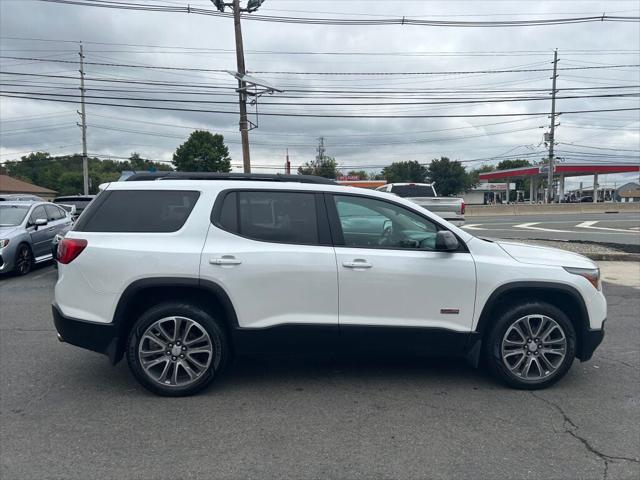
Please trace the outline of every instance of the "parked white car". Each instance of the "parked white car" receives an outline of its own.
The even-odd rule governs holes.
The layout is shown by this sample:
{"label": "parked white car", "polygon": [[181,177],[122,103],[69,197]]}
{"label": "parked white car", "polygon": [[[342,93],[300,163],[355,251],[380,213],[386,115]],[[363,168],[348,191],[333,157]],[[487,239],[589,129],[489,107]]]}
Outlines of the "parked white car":
{"label": "parked white car", "polygon": [[514,388],[541,389],[562,378],[576,357],[586,362],[603,339],[607,308],[596,264],[582,256],[560,250],[479,239],[406,200],[389,194],[339,186],[316,177],[163,173],[133,176],[130,181],[108,184],[58,246],[59,273],[52,312],[60,340],[105,354],[116,364],[125,354],[132,372],[142,385],[157,394],[175,396],[192,394],[211,384],[234,354],[278,352],[346,351],[465,356],[475,366],[483,359],[495,375]]}

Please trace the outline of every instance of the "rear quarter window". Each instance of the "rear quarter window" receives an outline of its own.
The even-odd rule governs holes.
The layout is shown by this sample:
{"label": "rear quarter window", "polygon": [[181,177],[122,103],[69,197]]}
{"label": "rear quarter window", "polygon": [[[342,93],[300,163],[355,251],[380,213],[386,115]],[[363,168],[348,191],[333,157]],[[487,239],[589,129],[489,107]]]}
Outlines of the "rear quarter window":
{"label": "rear quarter window", "polygon": [[179,230],[185,223],[200,196],[200,192],[194,191],[158,190],[117,190],[104,192],[92,203],[79,219],[74,230],[84,232],[119,232],[142,233],[170,233]]}

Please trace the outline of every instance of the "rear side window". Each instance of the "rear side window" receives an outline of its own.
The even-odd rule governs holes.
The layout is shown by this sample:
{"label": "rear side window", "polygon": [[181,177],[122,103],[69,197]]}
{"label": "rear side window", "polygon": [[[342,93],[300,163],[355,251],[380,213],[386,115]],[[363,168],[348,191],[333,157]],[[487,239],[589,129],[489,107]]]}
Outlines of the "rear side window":
{"label": "rear side window", "polygon": [[184,191],[132,190],[130,191],[109,191],[102,194],[86,212],[80,219],[76,225],[75,231],[94,232],[166,233],[174,232],[182,228],[194,207],[201,193],[194,191]]}
{"label": "rear side window", "polygon": [[401,185],[395,186],[395,184],[392,188],[391,193],[395,194],[400,197],[404,198],[413,197],[435,197],[435,193],[433,187],[429,186],[417,185]]}
{"label": "rear side window", "polygon": [[311,245],[319,245],[318,222],[315,195],[310,193],[259,191],[241,191],[227,194],[221,209],[218,222],[219,226],[228,231],[255,240],[278,243],[287,243]]}
{"label": "rear side window", "polygon": [[61,219],[66,215],[64,214],[63,214],[59,208],[52,205],[46,205],[45,208],[48,217],[48,221],[55,221]]}

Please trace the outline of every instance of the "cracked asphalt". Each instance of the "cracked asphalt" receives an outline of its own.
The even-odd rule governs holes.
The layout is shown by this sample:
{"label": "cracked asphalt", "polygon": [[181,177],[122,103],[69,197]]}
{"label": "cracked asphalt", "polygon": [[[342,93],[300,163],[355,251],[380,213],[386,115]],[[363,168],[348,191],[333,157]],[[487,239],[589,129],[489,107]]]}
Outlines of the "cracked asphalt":
{"label": "cracked asphalt", "polygon": [[123,363],[113,369],[102,356],[57,342],[49,311],[56,271],[47,265],[24,278],[0,278],[0,479],[42,479],[339,478],[358,479],[394,478],[519,479],[640,479],[640,331],[639,327],[640,291],[615,274],[617,265],[606,265],[615,283],[604,284],[610,307],[606,339],[590,363],[575,363],[565,379],[551,389],[531,393],[507,389],[460,361],[444,360],[322,359],[304,360],[251,358],[239,360],[219,383],[199,396],[185,399],[158,398],[139,388]]}

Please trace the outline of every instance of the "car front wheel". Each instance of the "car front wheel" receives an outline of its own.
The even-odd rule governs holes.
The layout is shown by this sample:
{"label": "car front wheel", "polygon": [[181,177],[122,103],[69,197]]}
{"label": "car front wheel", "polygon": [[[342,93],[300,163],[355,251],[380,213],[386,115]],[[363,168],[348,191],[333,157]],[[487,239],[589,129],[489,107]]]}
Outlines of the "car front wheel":
{"label": "car front wheel", "polygon": [[143,386],[154,393],[165,396],[183,396],[192,395],[207,387],[222,370],[229,355],[229,343],[224,329],[209,313],[193,305],[174,303],[167,303],[153,307],[142,315],[135,324],[130,334],[127,349],[127,359],[132,373]]}
{"label": "car front wheel", "polygon": [[502,381],[515,388],[534,390],[548,387],[563,377],[572,365],[576,350],[576,334],[572,323],[565,313],[553,305],[542,302],[531,302],[525,304],[511,307],[504,311],[489,334],[485,351],[486,358],[490,371]]}
{"label": "car front wheel", "polygon": [[30,272],[33,266],[33,256],[31,250],[27,244],[20,245],[16,254],[15,265],[15,273],[20,276],[25,275]]}

